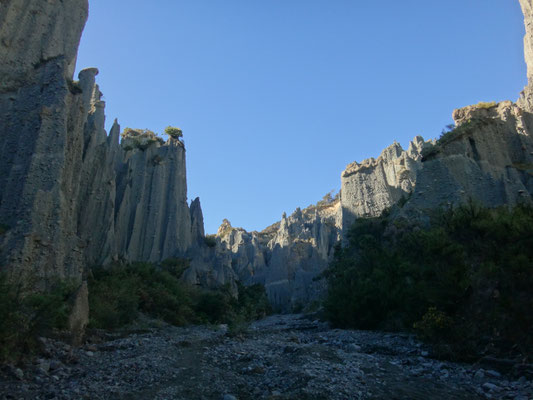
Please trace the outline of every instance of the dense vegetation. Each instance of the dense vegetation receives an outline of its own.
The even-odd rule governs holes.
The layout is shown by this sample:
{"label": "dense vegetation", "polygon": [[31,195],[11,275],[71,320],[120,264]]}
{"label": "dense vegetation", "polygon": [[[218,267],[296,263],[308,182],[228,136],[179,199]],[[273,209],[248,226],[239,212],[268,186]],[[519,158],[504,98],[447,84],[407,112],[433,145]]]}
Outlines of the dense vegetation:
{"label": "dense vegetation", "polygon": [[[89,278],[90,328],[107,329],[119,329],[135,322],[142,313],[154,321],[161,320],[174,325],[197,324],[228,324],[230,333],[240,333],[245,329],[249,321],[260,318],[271,312],[270,306],[263,286],[255,285],[245,287],[238,284],[237,292],[226,286],[214,291],[186,285],[179,279],[189,263],[185,260],[177,259],[169,259],[159,264],[143,263],[120,264],[104,267],[96,267],[91,270]],[[71,309],[75,285],[59,281],[49,285],[45,293],[24,293],[22,286],[15,284],[4,274],[0,274],[0,362],[15,362],[22,358],[39,352],[40,344],[39,337],[61,332],[65,330]]]}
{"label": "dense vegetation", "polygon": [[259,318],[270,312],[270,308],[263,285],[255,285],[247,287],[238,286],[238,295],[236,297],[228,285],[216,290],[209,290],[184,284],[179,278],[188,265],[187,260],[169,259],[158,265],[146,263],[119,264],[109,267],[93,268],[91,277],[89,281],[90,325],[95,328],[116,329],[134,321],[140,313],[178,326],[193,323],[211,323],[215,324],[226,323],[232,328],[247,321]]}
{"label": "dense vegetation", "polygon": [[11,283],[6,274],[0,274],[0,362],[10,361],[15,362],[24,356],[38,352],[40,348],[38,337],[48,334],[54,329],[65,329],[71,307],[70,297],[73,291],[73,285],[58,281],[50,284],[49,289],[46,293],[24,294],[23,286]]}
{"label": "dense vegetation", "polygon": [[471,359],[482,354],[507,355],[511,353],[532,355],[533,349],[533,222],[533,208],[529,206],[518,206],[511,210],[507,208],[489,209],[471,203],[460,207],[435,212],[429,225],[425,227],[411,225],[405,220],[393,220],[385,215],[379,218],[358,220],[349,233],[349,245],[337,249],[334,260],[326,272],[329,290],[325,308],[328,317],[335,326],[369,329],[402,330],[415,330],[424,338],[435,343],[435,348],[442,356]]}

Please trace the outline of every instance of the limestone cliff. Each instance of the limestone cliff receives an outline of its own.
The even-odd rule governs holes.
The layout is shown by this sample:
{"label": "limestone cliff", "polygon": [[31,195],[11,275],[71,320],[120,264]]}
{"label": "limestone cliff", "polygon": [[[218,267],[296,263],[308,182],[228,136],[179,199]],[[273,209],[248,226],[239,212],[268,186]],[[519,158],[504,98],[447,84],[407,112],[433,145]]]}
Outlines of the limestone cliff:
{"label": "limestone cliff", "polygon": [[70,82],[81,32],[87,16],[87,0],[74,0],[69,2],[21,1],[11,0],[0,3],[0,130],[0,222],[9,228],[2,238],[0,266],[24,266],[18,270],[22,275],[31,274],[43,279],[51,274],[81,279],[84,263],[84,248],[77,234],[77,214],[78,190],[81,177],[84,141],[83,134],[89,111],[79,88],[73,86]]}
{"label": "limestone cliff", "polygon": [[158,261],[168,257],[183,255],[199,241],[204,242],[200,203],[196,200],[193,214],[187,204],[185,149],[181,141],[171,138],[166,142],[144,131],[126,130],[119,145],[120,128],[116,121],[108,136],[105,130],[105,104],[95,78],[99,70],[92,68],[82,71],[76,83],[72,78],[80,36],[88,13],[86,0],[59,1],[21,0],[9,0],[0,2],[0,199],[0,265],[29,284],[44,287],[48,279],[57,276],[82,282],[87,265],[106,263],[115,259]]}
{"label": "limestone cliff", "polygon": [[[245,284],[259,283],[264,285],[269,299],[276,310],[287,312],[308,305],[324,291],[324,283],[313,279],[325,269],[333,254],[334,246],[340,238],[340,230],[337,225],[340,203],[339,199],[328,199],[302,210],[298,209],[290,216],[283,215],[281,220],[261,232],[248,232],[241,228],[232,227],[229,221],[225,220],[219,228],[216,237],[216,245],[211,251],[211,265],[216,265],[217,275],[221,275],[220,271],[227,271],[222,276],[229,279],[232,275]],[[188,276],[205,276],[211,270],[196,264],[193,259],[193,267],[187,272]]]}
{"label": "limestone cliff", "polygon": [[450,133],[442,137],[434,148],[427,152],[417,173],[415,190],[401,212],[412,217],[424,214],[426,209],[463,203],[471,199],[486,206],[513,205],[523,202],[530,202],[533,191],[533,115],[510,101],[506,101],[492,106],[471,106],[453,111],[453,116],[457,127]]}
{"label": "limestone cliff", "polygon": [[354,162],[347,166],[341,175],[341,227],[346,231],[353,223],[356,217],[368,217],[379,216],[383,210],[392,206],[402,199],[409,197],[415,186],[417,173],[421,166],[421,151],[431,143],[425,143],[422,137],[418,136],[410,143],[407,151],[403,150],[399,143],[395,143],[385,149],[377,159],[371,158],[360,163]]}
{"label": "limestone cliff", "polygon": [[131,145],[134,129],[124,133],[121,145],[121,160],[117,160],[116,169],[117,173],[116,214],[115,226],[118,254],[128,260],[138,260],[157,261],[184,253],[192,246],[191,217],[187,203],[185,157],[185,149],[183,143],[177,139],[169,138],[166,144],[154,137],[141,144]]}
{"label": "limestone cliff", "polygon": [[456,127],[437,141],[425,141],[418,135],[405,151],[397,142],[386,148],[379,157],[352,163],[342,172],[340,199],[329,206],[325,216],[322,209],[314,213],[297,211],[260,233],[233,228],[227,222],[222,225],[217,235],[217,250],[231,258],[231,266],[242,282],[264,282],[271,302],[280,309],[287,310],[298,304],[307,302],[320,292],[320,285],[312,279],[325,268],[331,256],[331,250],[336,240],[345,235],[356,218],[379,216],[384,210],[392,207],[393,216],[425,219],[429,210],[444,206],[461,204],[471,199],[490,207],[532,201],[533,189],[533,57],[533,0],[520,0],[525,19],[526,33],[524,41],[525,58],[528,68],[528,84],[516,104],[508,101],[497,104],[484,103],[455,110],[453,116]]}

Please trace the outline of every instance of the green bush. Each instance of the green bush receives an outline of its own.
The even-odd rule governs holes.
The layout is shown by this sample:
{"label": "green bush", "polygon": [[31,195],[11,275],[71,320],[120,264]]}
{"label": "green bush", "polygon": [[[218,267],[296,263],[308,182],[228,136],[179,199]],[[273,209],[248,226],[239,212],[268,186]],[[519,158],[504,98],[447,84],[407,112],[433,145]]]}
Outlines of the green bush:
{"label": "green bush", "polygon": [[169,126],[167,127],[166,127],[164,132],[169,136],[175,139],[179,139],[179,138],[183,137],[183,133],[181,129],[176,127]]}
{"label": "green bush", "polygon": [[187,288],[179,279],[187,265],[185,261],[167,260],[160,266],[148,263],[136,263],[124,265],[118,264],[106,268],[102,267],[93,268],[91,277],[89,281],[90,327],[109,329],[115,329],[125,325],[135,320],[140,312],[176,325],[182,325],[189,322],[191,313],[190,295]]}
{"label": "green bush", "polygon": [[517,345],[524,353],[533,353],[533,295],[530,289],[533,284],[533,208],[529,206],[517,206],[511,210],[507,208],[489,209],[471,203],[460,207],[437,211],[432,217],[430,226],[404,226],[392,237],[388,228],[391,223],[388,217],[358,220],[349,232],[349,244],[344,248],[337,248],[334,259],[325,273],[329,289],[324,308],[330,321],[336,326],[369,329],[410,330],[415,326],[422,337],[435,342],[448,341],[453,350],[468,340],[472,354],[461,354],[466,357],[482,351],[487,337],[502,354]]}
{"label": "green bush", "polygon": [[250,320],[260,318],[269,312],[269,305],[264,289],[260,284],[248,287],[238,286],[238,297],[233,296],[231,289],[226,285],[214,291],[186,285],[179,279],[189,264],[187,260],[179,259],[168,259],[159,264],[144,263],[118,264],[107,267],[94,267],[89,281],[90,327],[106,329],[116,329],[135,321],[140,312],[178,326],[193,323],[231,323],[237,319]]}
{"label": "green bush", "polygon": [[48,335],[53,329],[66,329],[71,303],[69,299],[74,290],[74,285],[59,281],[51,283],[47,291],[38,293],[28,293],[23,291],[21,285],[11,282],[5,274],[0,274],[0,362],[15,362],[26,356],[31,355],[39,351],[40,347],[39,336]]}

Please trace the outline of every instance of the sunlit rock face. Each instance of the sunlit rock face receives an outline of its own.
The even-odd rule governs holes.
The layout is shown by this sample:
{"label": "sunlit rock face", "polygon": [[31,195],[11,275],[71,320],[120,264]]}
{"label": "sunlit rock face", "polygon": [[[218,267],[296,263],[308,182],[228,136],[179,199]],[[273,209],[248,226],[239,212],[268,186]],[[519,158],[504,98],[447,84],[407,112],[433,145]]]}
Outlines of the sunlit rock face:
{"label": "sunlit rock face", "polygon": [[341,214],[342,228],[347,231],[357,217],[373,217],[378,216],[386,209],[399,202],[402,198],[407,199],[415,188],[417,173],[421,166],[421,153],[424,147],[429,145],[418,135],[409,145],[407,151],[403,149],[399,143],[395,143],[384,149],[377,159],[372,158],[365,160],[360,163],[354,162],[347,166],[341,175]]}
{"label": "sunlit rock face", "polygon": [[232,227],[229,221],[225,220],[217,231],[215,252],[217,260],[225,260],[225,267],[231,269],[238,280],[245,284],[259,283],[264,285],[269,299],[276,310],[286,312],[302,308],[319,299],[325,289],[323,281],[314,279],[323,271],[333,256],[334,246],[340,238],[340,230],[337,225],[340,203],[339,199],[329,199],[302,210],[298,209],[290,216],[283,215],[280,221],[260,232],[248,232],[241,228]]}
{"label": "sunlit rock face", "polygon": [[[187,204],[185,149],[181,141],[171,138],[165,142],[142,131],[126,130],[120,145],[120,128],[116,121],[108,136],[105,130],[105,104],[96,81],[97,69],[91,68],[81,71],[77,82],[72,80],[80,37],[88,12],[87,0],[60,1],[56,0],[9,0],[0,2],[0,198],[0,222],[2,226],[0,241],[0,265],[30,285],[44,287],[49,279],[58,277],[81,281],[88,265],[107,263],[119,259],[134,261],[158,261],[169,257],[183,255],[198,242],[203,243],[203,223],[199,201],[195,202],[193,215]],[[194,229],[190,219],[195,219]]]}
{"label": "sunlit rock face", "polygon": [[489,207],[531,202],[531,196],[533,192],[533,144],[532,136],[533,122],[533,115],[510,101],[505,101],[490,107],[482,106],[471,106],[455,110],[453,116],[457,127],[456,134],[441,145],[437,145],[423,160],[422,165],[417,174],[415,190],[401,212],[412,217],[424,214],[428,209],[465,203],[471,200]]}

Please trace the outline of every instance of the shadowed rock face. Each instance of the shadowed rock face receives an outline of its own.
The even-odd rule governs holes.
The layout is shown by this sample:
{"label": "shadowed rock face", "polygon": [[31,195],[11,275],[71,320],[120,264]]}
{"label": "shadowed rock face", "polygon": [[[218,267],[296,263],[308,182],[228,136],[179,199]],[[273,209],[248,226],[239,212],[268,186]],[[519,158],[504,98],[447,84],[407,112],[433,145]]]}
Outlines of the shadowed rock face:
{"label": "shadowed rock face", "polygon": [[105,104],[95,78],[99,70],[92,68],[81,71],[78,82],[72,82],[78,44],[87,15],[87,0],[30,0],[0,1],[0,172],[0,223],[8,229],[0,237],[0,265],[33,286],[44,287],[48,279],[56,276],[82,281],[86,265],[106,263],[115,259],[158,261],[171,256],[183,255],[197,241],[204,238],[199,199],[195,203],[195,232],[191,225],[191,213],[187,204],[185,154],[183,143],[171,138],[165,144],[161,139],[147,140],[139,146],[129,146],[133,132],[126,136],[123,145],[119,145],[120,128],[116,121],[108,137],[105,128]]}
{"label": "shadowed rock face", "polygon": [[[157,140],[147,145],[145,149],[136,148],[120,152],[122,159],[117,161],[117,187],[115,228],[117,239],[117,248],[118,254],[128,260],[137,260],[158,261],[184,253],[192,246],[191,217],[187,203],[185,157],[184,145],[178,140],[170,138],[164,145]],[[129,149],[127,137],[123,137],[121,149]]]}
{"label": "shadowed rock face", "polygon": [[87,1],[56,2],[12,0],[0,2],[0,75],[2,79],[0,93],[0,222],[11,227],[2,238],[1,266],[24,266],[18,272],[45,277],[53,274],[81,279],[84,249],[77,234],[77,201],[82,170],[83,133],[89,112],[81,95],[73,93],[67,79],[71,78],[81,32],[87,16]]}
{"label": "shadowed rock face", "polygon": [[0,4],[0,75],[2,79],[0,83],[0,91],[4,92],[22,86],[27,86],[28,80],[37,73],[41,66],[58,59],[62,67],[63,77],[72,78],[74,71],[80,37],[88,15],[88,0],[71,0],[67,1],[55,0],[3,0]]}

